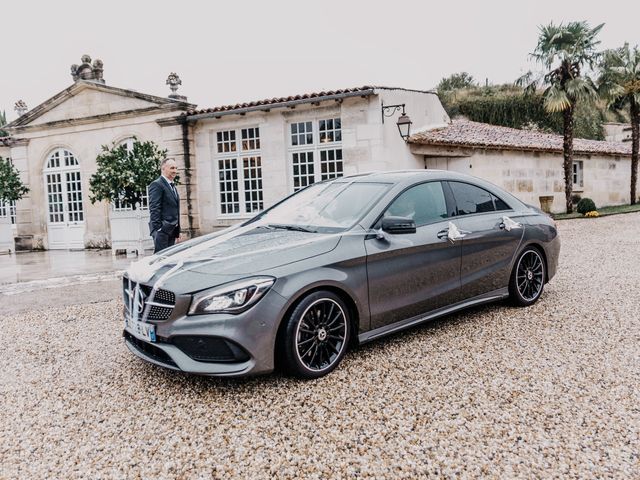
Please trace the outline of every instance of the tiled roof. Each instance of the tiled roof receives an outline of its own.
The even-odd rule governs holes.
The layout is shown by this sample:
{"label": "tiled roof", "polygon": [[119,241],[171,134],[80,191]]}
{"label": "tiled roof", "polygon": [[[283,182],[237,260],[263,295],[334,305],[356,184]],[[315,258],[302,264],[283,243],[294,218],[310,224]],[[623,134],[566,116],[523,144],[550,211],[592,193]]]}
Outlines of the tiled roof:
{"label": "tiled roof", "polygon": [[[416,133],[409,138],[409,143],[420,145],[453,146],[462,146],[503,149],[540,151],[549,152],[563,152],[563,139],[561,135],[522,130],[463,120],[453,120],[451,124],[443,127]],[[630,143],[589,140],[575,138],[574,143],[574,153],[583,154],[631,155],[631,147]]]}
{"label": "tiled roof", "polygon": [[337,98],[357,95],[362,94],[364,95],[373,93],[373,89],[379,87],[366,86],[353,88],[316,92],[284,97],[278,97],[249,102],[202,109],[196,109],[188,110],[184,115],[199,115],[216,113],[247,109],[285,103],[296,102],[304,103],[323,100],[323,98]]}
{"label": "tiled roof", "polygon": [[0,137],[0,146],[10,146],[12,142],[13,139],[14,138],[6,136],[8,137]]}

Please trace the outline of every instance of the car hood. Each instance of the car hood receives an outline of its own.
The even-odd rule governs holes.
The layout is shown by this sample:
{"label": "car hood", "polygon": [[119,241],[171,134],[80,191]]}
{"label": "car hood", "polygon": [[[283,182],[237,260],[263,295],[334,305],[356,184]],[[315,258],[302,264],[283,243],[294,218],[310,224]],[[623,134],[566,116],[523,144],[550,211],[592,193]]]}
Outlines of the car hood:
{"label": "car hood", "polygon": [[163,255],[151,257],[147,264],[136,269],[134,264],[127,273],[135,281],[146,283],[155,283],[160,281],[161,287],[179,293],[193,292],[257,274],[268,275],[269,270],[329,252],[336,247],[340,239],[339,234],[324,234],[282,230],[268,230],[260,227],[247,229],[246,227],[219,235],[209,236],[169,250]]}

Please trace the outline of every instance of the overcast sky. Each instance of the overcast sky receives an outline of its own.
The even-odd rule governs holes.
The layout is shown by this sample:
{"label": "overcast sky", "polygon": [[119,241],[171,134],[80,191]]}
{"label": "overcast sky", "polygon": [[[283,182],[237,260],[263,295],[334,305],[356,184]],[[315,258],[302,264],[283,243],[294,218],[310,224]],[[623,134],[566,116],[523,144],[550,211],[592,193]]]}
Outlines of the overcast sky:
{"label": "overcast sky", "polygon": [[321,90],[376,85],[431,90],[443,76],[466,70],[481,82],[508,83],[532,67],[527,57],[536,45],[539,24],[586,19],[591,25],[606,23],[600,35],[603,48],[640,43],[640,0],[581,1],[543,0],[524,2],[502,0],[433,2],[415,0],[315,0],[153,1],[131,0],[34,1],[22,0],[0,6],[0,30],[3,41],[0,59],[0,110],[5,110],[9,120],[15,118],[14,103],[23,98],[30,109],[72,84],[70,68],[84,54],[103,60],[106,84],[166,97],[170,92],[164,81],[169,73],[175,70],[184,82],[179,92],[201,107],[206,107]]}

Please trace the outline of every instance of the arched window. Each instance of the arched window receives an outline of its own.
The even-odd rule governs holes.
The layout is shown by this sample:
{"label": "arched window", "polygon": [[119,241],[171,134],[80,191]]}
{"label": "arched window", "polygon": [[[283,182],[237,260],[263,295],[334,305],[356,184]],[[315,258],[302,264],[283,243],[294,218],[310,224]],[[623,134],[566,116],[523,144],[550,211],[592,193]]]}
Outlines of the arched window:
{"label": "arched window", "polygon": [[74,167],[79,165],[77,160],[73,154],[67,150],[61,148],[56,150],[50,155],[48,159],[46,168],[47,170],[64,168],[69,167]]}
{"label": "arched window", "polygon": [[63,148],[59,148],[49,155],[45,172],[48,200],[49,223],[76,222],[84,222],[81,177],[78,160],[71,152]]}
{"label": "arched window", "polygon": [[46,166],[43,172],[46,191],[49,249],[84,248],[83,238],[84,232],[84,206],[80,166],[78,160],[71,151],[62,148],[57,148],[47,156]]}

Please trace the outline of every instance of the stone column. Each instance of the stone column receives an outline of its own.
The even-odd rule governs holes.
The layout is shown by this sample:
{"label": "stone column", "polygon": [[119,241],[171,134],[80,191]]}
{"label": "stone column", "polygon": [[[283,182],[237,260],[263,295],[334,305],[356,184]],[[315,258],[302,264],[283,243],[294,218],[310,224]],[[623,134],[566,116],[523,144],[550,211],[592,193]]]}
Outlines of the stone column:
{"label": "stone column", "polygon": [[30,190],[22,199],[16,202],[16,225],[17,229],[16,244],[16,250],[31,250],[34,246],[34,235],[40,233],[36,231],[37,220],[35,217],[37,212],[37,208],[34,204],[34,196],[37,197],[37,192],[33,192],[35,187],[37,189],[40,184],[38,178],[34,179],[30,173],[28,157],[28,139],[17,139],[12,142],[10,156],[14,165],[20,173],[21,180],[25,185],[29,186]]}

